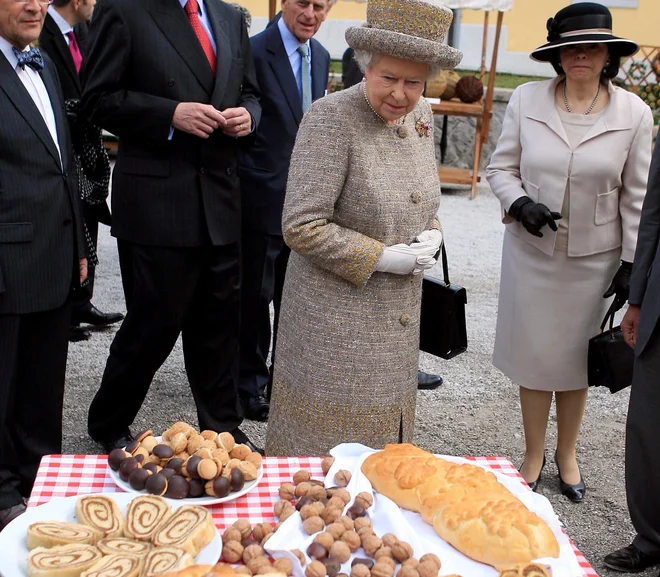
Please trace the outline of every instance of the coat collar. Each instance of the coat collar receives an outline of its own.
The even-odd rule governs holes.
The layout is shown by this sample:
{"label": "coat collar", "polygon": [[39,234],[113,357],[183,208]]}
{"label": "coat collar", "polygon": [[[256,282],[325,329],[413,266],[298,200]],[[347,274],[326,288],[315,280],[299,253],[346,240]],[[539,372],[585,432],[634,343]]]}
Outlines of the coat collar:
{"label": "coat collar", "polygon": [[[61,30],[49,11],[46,15],[43,28],[42,35],[50,37],[50,40],[53,52],[49,54],[53,60],[58,59],[63,63],[63,68],[69,76],[71,80],[77,88],[79,95],[82,91],[80,78],[76,70],[72,55]],[[40,43],[45,45],[44,46],[47,51],[46,44],[41,39]]]}
{"label": "coat collar", "polygon": [[[525,114],[528,118],[544,123],[570,146],[569,142],[557,109],[555,101],[555,89],[561,78],[558,77],[538,84],[530,100],[527,104]],[[600,118],[583,139],[580,144],[592,139],[606,132],[632,129],[632,112],[629,98],[623,89],[614,87],[611,82],[607,84],[610,101],[608,106]]]}

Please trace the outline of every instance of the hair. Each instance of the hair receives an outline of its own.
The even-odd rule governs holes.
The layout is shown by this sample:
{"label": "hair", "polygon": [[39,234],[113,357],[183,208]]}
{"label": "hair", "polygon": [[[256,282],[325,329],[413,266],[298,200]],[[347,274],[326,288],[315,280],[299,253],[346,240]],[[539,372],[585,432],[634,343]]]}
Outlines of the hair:
{"label": "hair", "polygon": [[[369,66],[374,63],[381,53],[369,51],[368,50],[356,49],[354,52],[354,56],[361,71],[364,73]],[[431,80],[438,76],[444,68],[438,64],[429,64],[429,71],[427,75],[427,81]]]}
{"label": "hair", "polygon": [[[606,43],[609,56],[608,61],[603,69],[601,73],[601,81],[604,82],[612,80],[618,76],[620,70],[622,58],[619,51],[612,43]],[[556,72],[560,76],[565,74],[561,63],[560,51],[558,47],[557,49],[553,50],[549,60],[549,62]]]}
{"label": "hair", "polygon": [[54,7],[63,7],[67,5],[72,1],[70,0],[53,0],[52,4],[53,4]]}

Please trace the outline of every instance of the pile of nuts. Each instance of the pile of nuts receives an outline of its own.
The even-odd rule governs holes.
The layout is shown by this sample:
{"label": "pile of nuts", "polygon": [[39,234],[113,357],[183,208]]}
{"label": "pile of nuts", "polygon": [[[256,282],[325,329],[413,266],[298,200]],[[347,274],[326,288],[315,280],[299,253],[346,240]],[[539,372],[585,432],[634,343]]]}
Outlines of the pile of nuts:
{"label": "pile of nuts", "polygon": [[119,477],[137,491],[145,490],[149,493],[174,499],[195,498],[206,496],[221,498],[243,489],[245,483],[256,479],[262,463],[262,457],[243,444],[237,444],[229,432],[218,433],[207,429],[199,433],[187,423],[177,422],[164,432],[160,443],[149,429],[139,433],[131,444],[124,449],[115,449],[109,453],[108,462],[111,469],[118,472]]}

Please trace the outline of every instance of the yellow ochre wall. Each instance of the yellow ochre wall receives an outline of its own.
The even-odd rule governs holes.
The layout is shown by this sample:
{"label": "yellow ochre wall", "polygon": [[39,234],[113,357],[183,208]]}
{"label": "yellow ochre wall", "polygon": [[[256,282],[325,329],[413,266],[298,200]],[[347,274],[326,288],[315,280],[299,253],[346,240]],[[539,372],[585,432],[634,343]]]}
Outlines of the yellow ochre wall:
{"label": "yellow ochre wall", "polygon": [[[329,14],[329,18],[343,20],[366,20],[366,4],[352,2],[344,0],[340,0],[334,6]],[[252,17],[268,17],[268,0],[232,0],[236,1],[250,11]],[[280,0],[277,0],[277,8],[279,11],[280,5]]]}

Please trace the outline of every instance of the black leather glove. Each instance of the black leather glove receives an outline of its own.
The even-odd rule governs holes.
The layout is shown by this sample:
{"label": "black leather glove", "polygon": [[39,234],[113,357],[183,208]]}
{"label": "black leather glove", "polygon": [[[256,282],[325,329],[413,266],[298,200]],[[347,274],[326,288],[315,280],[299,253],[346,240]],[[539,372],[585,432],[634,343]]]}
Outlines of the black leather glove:
{"label": "black leather glove", "polygon": [[527,196],[522,196],[513,202],[507,213],[521,223],[526,230],[531,234],[537,237],[543,237],[543,233],[539,231],[547,224],[553,231],[557,231],[557,226],[555,221],[561,219],[562,215],[556,212],[551,212],[548,207],[541,203],[537,203]]}
{"label": "black leather glove", "polygon": [[608,298],[615,295],[614,304],[616,310],[622,309],[629,297],[630,284],[630,280],[632,269],[632,263],[626,261],[622,261],[620,266],[615,275],[609,287],[602,297],[604,298]]}

